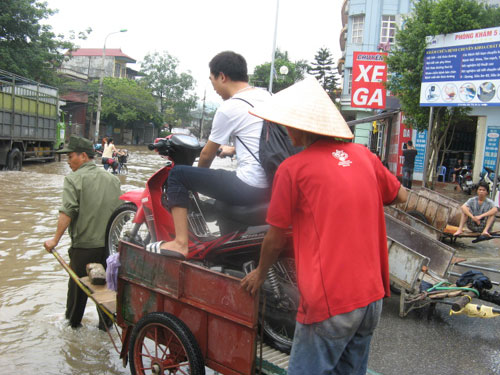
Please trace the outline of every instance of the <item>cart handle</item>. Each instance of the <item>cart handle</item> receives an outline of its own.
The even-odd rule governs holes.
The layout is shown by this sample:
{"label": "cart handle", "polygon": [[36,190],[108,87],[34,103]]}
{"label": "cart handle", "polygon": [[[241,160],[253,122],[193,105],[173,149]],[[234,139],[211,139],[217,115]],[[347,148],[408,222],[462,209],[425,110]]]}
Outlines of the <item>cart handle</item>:
{"label": "cart handle", "polygon": [[[57,260],[66,271],[69,275],[72,280],[76,283],[81,290],[99,306],[98,302],[94,299],[92,294],[90,290],[80,281],[77,275],[60,255],[54,248],[51,252]],[[115,316],[104,308],[99,308],[99,310],[103,312],[113,321],[115,321]]]}

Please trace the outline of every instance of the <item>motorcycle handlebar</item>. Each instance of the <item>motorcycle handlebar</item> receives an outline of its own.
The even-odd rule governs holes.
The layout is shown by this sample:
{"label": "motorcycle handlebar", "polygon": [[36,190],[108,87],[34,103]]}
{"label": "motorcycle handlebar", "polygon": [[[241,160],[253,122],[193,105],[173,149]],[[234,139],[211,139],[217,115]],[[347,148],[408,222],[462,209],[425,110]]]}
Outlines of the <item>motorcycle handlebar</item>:
{"label": "motorcycle handlebar", "polygon": [[167,139],[159,139],[161,140],[156,140],[156,142],[152,144],[148,144],[148,149],[152,151],[155,150],[161,155],[167,156],[169,155],[170,147],[170,141]]}

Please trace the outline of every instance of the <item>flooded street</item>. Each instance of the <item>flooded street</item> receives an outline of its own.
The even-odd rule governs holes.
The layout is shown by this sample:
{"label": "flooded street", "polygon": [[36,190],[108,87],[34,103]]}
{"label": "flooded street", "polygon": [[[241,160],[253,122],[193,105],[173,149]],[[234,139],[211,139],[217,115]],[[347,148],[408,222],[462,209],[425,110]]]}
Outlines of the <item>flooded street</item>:
{"label": "flooded street", "polygon": [[[124,368],[107,334],[97,329],[98,318],[94,303],[89,300],[81,329],[74,330],[67,326],[64,317],[68,276],[54,257],[43,249],[43,242],[52,237],[56,227],[64,177],[71,171],[63,156],[62,162],[25,164],[20,172],[0,171],[0,373],[77,374],[129,374],[129,368]],[[147,149],[130,147],[129,174],[119,176],[123,192],[143,187],[147,178],[164,164],[164,159]],[[68,261],[67,250],[70,244],[69,237],[65,234],[56,250]],[[218,167],[232,167],[229,159],[217,159]]]}

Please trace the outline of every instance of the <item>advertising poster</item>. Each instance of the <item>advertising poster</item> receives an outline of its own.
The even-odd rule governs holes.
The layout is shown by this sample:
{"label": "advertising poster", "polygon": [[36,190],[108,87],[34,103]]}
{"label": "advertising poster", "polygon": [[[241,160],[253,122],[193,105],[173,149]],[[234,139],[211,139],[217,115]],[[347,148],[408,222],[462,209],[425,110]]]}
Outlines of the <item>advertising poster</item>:
{"label": "advertising poster", "polygon": [[428,47],[425,51],[423,72],[420,99],[420,106],[500,106],[500,27],[468,31],[457,33],[427,37],[427,43]]}
{"label": "advertising poster", "polygon": [[385,109],[386,105],[386,90],[383,83],[387,81],[387,66],[384,60],[388,53],[378,52],[354,52],[353,58],[352,79],[352,84],[351,107],[364,108]]}
{"label": "advertising poster", "polygon": [[404,120],[404,115],[400,112],[399,125],[393,126],[391,134],[390,147],[388,158],[389,169],[396,177],[402,176],[402,166],[404,161],[403,152],[403,145],[412,139],[412,129],[406,127]]}
{"label": "advertising poster", "polygon": [[494,170],[496,164],[497,154],[499,146],[500,132],[500,126],[491,126],[487,128],[487,130],[485,146],[483,162],[483,167],[488,167]]}

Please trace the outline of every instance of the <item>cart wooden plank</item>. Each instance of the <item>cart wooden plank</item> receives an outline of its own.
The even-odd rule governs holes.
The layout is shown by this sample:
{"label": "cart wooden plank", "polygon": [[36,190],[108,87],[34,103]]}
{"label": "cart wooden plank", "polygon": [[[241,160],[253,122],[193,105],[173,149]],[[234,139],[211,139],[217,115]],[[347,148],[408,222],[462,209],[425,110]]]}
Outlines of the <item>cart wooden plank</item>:
{"label": "cart wooden plank", "polygon": [[103,285],[95,285],[91,283],[89,277],[87,276],[78,279],[92,292],[92,298],[96,304],[105,308],[112,314],[116,314],[116,292],[108,289],[107,284]]}

